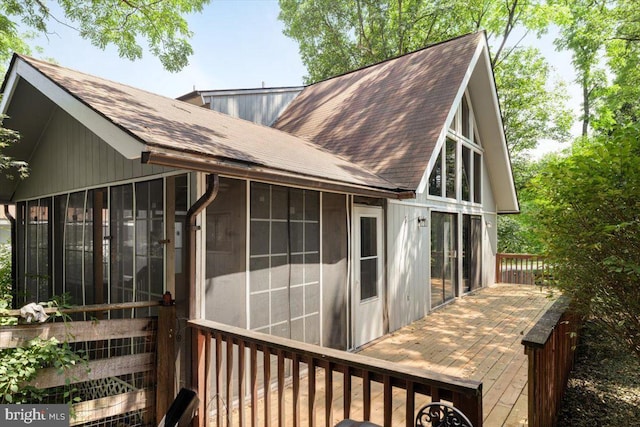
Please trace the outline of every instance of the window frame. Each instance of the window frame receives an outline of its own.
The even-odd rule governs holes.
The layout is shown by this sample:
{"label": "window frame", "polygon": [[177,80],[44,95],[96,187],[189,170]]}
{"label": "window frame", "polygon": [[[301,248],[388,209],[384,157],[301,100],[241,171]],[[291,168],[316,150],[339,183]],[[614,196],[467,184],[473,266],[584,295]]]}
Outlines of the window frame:
{"label": "window frame", "polygon": [[[426,194],[428,198],[433,198],[437,200],[475,206],[481,206],[483,201],[482,188],[482,173],[483,163],[482,159],[484,153],[478,133],[469,92],[465,91],[461,100],[455,110],[455,114],[447,130],[444,140],[439,149],[437,157],[429,171]],[[447,190],[447,181],[450,165],[447,165],[447,148],[451,141],[456,144],[455,153],[455,197],[451,197]],[[469,196],[467,200],[463,196],[463,148],[469,151],[469,166],[467,171],[468,189]],[[464,129],[462,125],[463,115],[463,102],[468,109],[468,137],[461,134]],[[438,178],[441,184],[435,192],[431,182],[437,182]],[[438,171],[437,165],[440,165],[439,176],[432,175]],[[476,156],[480,156],[479,165],[475,161]],[[476,184],[477,177],[480,181]],[[479,166],[480,170],[474,170]]]}

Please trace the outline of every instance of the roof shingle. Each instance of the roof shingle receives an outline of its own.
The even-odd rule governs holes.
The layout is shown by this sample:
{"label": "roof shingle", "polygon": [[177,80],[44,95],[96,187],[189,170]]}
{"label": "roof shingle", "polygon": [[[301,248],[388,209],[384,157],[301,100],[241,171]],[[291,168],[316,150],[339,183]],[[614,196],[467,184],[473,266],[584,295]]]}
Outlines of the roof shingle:
{"label": "roof shingle", "polygon": [[204,159],[209,158],[228,160],[296,174],[312,180],[320,178],[360,186],[390,190],[399,190],[396,185],[357,165],[308,141],[282,131],[263,126],[190,104],[28,57],[17,55],[23,60],[68,93],[111,122],[149,147],[155,147],[180,153],[196,154]]}
{"label": "roof shingle", "polygon": [[442,131],[448,114],[479,44],[485,37],[483,33],[475,33],[425,48],[421,50],[308,86],[288,107],[275,124],[276,128],[309,140],[405,188],[416,189],[426,169],[439,135]]}

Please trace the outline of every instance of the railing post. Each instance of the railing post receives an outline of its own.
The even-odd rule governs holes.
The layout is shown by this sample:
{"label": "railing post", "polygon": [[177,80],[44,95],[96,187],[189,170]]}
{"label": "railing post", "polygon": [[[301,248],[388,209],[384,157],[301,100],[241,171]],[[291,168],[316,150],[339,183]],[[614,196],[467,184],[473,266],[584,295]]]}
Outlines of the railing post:
{"label": "railing post", "polygon": [[497,284],[502,282],[501,279],[501,270],[502,254],[498,253],[496,255],[495,276],[495,283]]}
{"label": "railing post", "polygon": [[[163,305],[158,308],[158,318],[156,352],[157,356],[156,377],[156,425],[163,418],[175,397],[175,382],[176,360],[175,344],[176,310],[175,305]],[[169,293],[169,301],[171,301],[171,297]]]}
{"label": "railing post", "polygon": [[556,419],[558,410],[567,381],[569,372],[572,368],[574,354],[572,348],[578,327],[575,321],[571,322],[572,316],[567,299],[561,296],[522,340],[528,359],[528,424],[532,427],[541,427],[554,424]]}
{"label": "railing post", "polygon": [[454,394],[454,398],[453,405],[461,411],[471,422],[474,427],[483,427],[482,388],[481,384],[476,395],[467,395],[458,393]]}
{"label": "railing post", "polygon": [[193,347],[193,353],[194,363],[192,371],[193,381],[197,393],[199,398],[198,410],[193,420],[192,427],[205,427],[206,425],[207,413],[206,415],[207,390],[205,366],[206,360],[206,354],[207,343],[205,342],[207,338],[204,332],[200,330],[194,329],[191,333],[197,335],[192,339]]}

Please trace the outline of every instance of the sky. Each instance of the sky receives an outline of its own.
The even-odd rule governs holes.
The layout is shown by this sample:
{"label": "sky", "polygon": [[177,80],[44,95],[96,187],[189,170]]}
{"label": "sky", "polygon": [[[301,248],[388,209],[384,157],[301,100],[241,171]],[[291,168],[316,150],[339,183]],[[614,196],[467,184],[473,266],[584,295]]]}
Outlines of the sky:
{"label": "sky", "polygon": [[194,34],[190,42],[194,51],[188,66],[179,73],[172,73],[164,70],[159,60],[146,52],[142,59],[133,62],[119,57],[117,49],[110,47],[103,51],[80,38],[75,31],[53,22],[50,28],[55,33],[45,37],[39,37],[31,43],[43,49],[41,53],[33,52],[36,57],[55,60],[60,65],[167,96],[176,97],[197,89],[207,90],[262,87],[263,81],[266,87],[301,85],[306,71],[299,57],[297,44],[282,33],[283,25],[278,19],[279,8],[277,0],[213,0],[201,13],[188,16],[189,27]]}
{"label": "sky", "polygon": [[[53,34],[36,38],[31,44],[43,50],[33,54],[39,58],[52,59],[60,65],[170,97],[178,97],[195,89],[202,90],[289,86],[301,85],[306,72],[299,55],[297,43],[283,34],[283,23],[278,20],[279,6],[277,0],[213,0],[201,13],[188,16],[189,27],[194,34],[191,42],[194,52],[187,67],[177,74],[164,70],[159,60],[146,52],[141,60],[133,61],[119,57],[116,49],[112,47],[102,50],[81,39],[75,31],[52,21],[50,28]],[[554,37],[552,33],[538,40],[532,35],[526,37],[522,43],[537,45],[555,69],[558,77],[570,83],[574,80],[569,53],[556,51],[552,43]],[[535,158],[546,152],[559,149],[561,145],[546,140],[534,154]],[[579,89],[571,84],[568,89],[576,111],[579,107]],[[51,11],[56,14],[55,5]]]}

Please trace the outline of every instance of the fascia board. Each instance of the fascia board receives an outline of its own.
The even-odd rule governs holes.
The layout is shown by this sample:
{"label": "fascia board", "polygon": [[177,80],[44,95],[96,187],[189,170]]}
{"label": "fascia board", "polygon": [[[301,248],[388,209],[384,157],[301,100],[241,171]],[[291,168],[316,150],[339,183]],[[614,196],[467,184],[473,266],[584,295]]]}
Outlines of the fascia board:
{"label": "fascia board", "polygon": [[18,81],[18,77],[15,66],[11,68],[11,69],[8,77],[6,81],[5,90],[2,95],[2,99],[0,102],[0,113],[4,115],[8,111],[8,107],[10,103],[17,85]]}
{"label": "fascia board", "polygon": [[[146,145],[135,138],[61,87],[31,65],[19,58],[16,62],[11,73],[15,73],[32,85],[44,95],[103,140],[127,159],[134,159],[139,158]],[[9,76],[9,87],[15,87],[17,80]],[[3,98],[2,111],[6,111],[5,99]]]}
{"label": "fascia board", "polygon": [[[492,142],[496,143],[498,149],[489,150],[490,156],[498,155],[498,164],[504,168],[503,173],[506,174],[509,184],[509,204],[511,208],[505,210],[509,212],[519,212],[519,207],[513,174],[510,156],[508,151],[506,138],[504,132],[504,126],[500,109],[497,90],[491,64],[488,49],[485,52],[483,60],[483,71],[487,77],[486,80],[490,86],[491,103],[493,108],[493,112],[492,116],[495,117],[495,134],[499,140]],[[495,175],[499,173],[501,168],[490,168],[488,171],[492,181],[496,179]],[[493,141],[486,141],[487,144]]]}
{"label": "fascia board", "polygon": [[457,92],[442,129],[439,134],[438,139],[427,166],[416,192],[421,193],[426,192],[429,177],[429,173],[435,164],[439,152],[445,140],[448,128],[456,113],[457,107],[461,101],[473,73],[476,65],[483,51],[488,51],[485,38],[483,38],[476,48],[476,50],[468,66],[460,86]]}

